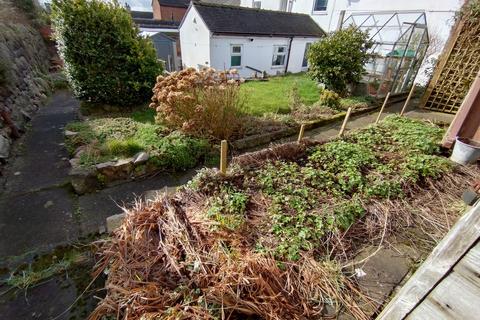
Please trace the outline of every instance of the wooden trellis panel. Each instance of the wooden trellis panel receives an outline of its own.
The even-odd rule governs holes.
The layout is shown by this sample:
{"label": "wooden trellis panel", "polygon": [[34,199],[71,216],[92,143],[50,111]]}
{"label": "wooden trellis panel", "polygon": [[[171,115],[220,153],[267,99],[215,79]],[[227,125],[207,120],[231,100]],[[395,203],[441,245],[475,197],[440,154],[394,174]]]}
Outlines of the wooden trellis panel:
{"label": "wooden trellis panel", "polygon": [[466,16],[457,24],[448,42],[423,99],[422,106],[427,109],[448,113],[456,113],[460,107],[464,99],[480,68],[480,21],[471,17]]}

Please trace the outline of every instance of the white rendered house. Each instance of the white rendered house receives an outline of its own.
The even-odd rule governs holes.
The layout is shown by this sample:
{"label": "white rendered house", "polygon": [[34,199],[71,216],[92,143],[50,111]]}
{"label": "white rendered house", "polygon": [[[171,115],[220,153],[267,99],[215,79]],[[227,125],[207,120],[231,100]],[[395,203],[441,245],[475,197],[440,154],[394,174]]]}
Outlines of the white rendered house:
{"label": "white rendered house", "polygon": [[319,25],[324,30],[328,32],[336,30],[342,18],[347,19],[349,15],[361,12],[367,12],[424,11],[426,15],[431,45],[435,45],[435,51],[440,51],[448,38],[451,28],[454,24],[455,14],[460,8],[465,0],[401,0],[397,1],[387,0],[241,0],[241,5],[247,7],[252,7],[270,10],[281,10],[289,12],[293,12],[309,14]]}
{"label": "white rendered house", "polygon": [[212,67],[218,70],[238,69],[240,76],[247,78],[262,72],[273,75],[289,72],[295,73],[307,70],[307,64],[306,53],[310,44],[320,39],[325,33],[313,20],[309,15],[274,11],[252,9],[241,7],[209,4],[192,2],[180,26],[180,40],[182,51],[182,61],[184,67],[194,67],[199,69],[203,67]]}

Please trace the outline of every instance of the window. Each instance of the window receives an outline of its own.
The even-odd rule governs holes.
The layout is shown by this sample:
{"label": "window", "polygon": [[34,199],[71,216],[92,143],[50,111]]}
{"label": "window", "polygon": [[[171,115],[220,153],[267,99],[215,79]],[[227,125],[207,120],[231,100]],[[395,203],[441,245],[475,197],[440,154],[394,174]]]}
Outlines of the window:
{"label": "window", "polygon": [[274,46],[274,50],[273,57],[272,66],[282,66],[285,64],[285,60],[286,56],[287,46]]}
{"label": "window", "polygon": [[306,43],[304,54],[302,65],[302,67],[307,67],[308,65],[308,51],[311,45],[311,43]]}
{"label": "window", "polygon": [[283,12],[287,11],[287,0],[281,0],[280,2],[280,6],[279,11],[285,11]]}
{"label": "window", "polygon": [[314,11],[326,11],[327,7],[328,0],[315,0],[314,7]]}
{"label": "window", "polygon": [[240,67],[242,64],[242,46],[240,45],[231,45],[231,61],[230,66],[233,67]]}
{"label": "window", "polygon": [[253,3],[252,7],[254,8],[261,9],[261,1],[253,1]]}

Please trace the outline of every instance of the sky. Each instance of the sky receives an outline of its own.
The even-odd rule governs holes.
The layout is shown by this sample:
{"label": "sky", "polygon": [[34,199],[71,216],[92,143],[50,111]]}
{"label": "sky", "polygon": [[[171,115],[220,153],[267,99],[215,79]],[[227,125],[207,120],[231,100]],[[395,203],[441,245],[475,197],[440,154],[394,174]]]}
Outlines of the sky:
{"label": "sky", "polygon": [[[145,11],[151,11],[151,0],[118,0],[119,3],[123,5],[126,2],[131,6],[132,10]],[[40,2],[51,2],[51,0],[40,0]]]}
{"label": "sky", "polygon": [[[131,6],[132,10],[147,11],[151,11],[151,0],[127,0],[126,2]],[[124,0],[119,0],[119,3],[123,4],[126,1]]]}

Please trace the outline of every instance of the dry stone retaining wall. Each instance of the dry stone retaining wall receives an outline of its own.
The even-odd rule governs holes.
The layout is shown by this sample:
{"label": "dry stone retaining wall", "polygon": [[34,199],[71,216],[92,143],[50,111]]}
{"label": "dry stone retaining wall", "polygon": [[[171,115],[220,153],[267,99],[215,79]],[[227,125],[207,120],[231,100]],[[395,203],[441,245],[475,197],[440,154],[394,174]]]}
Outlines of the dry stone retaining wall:
{"label": "dry stone retaining wall", "polygon": [[[0,79],[4,79],[0,83],[0,108],[10,112],[10,117],[19,129],[23,129],[31,114],[38,109],[45,99],[50,88],[48,77],[50,58],[47,47],[40,33],[29,24],[27,19],[18,19],[20,13],[12,7],[10,3],[4,0],[0,0],[0,21],[0,73]],[[0,119],[0,159],[8,158],[11,129]],[[17,20],[9,20],[8,16],[14,16]]]}

